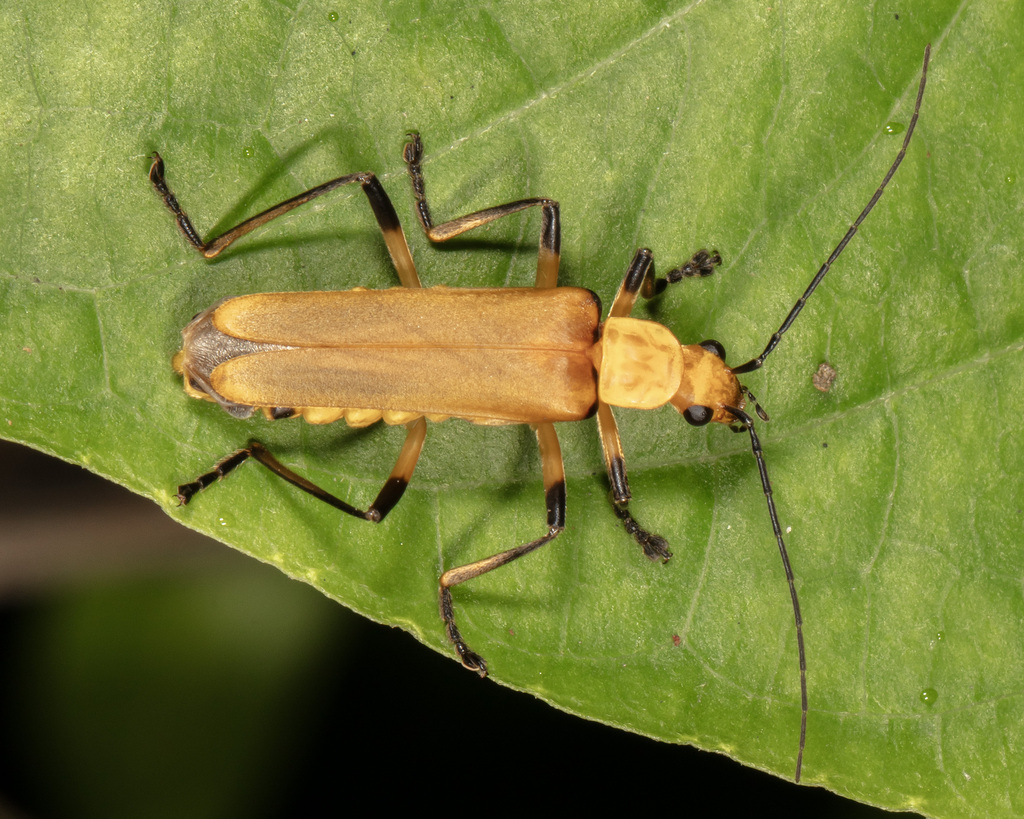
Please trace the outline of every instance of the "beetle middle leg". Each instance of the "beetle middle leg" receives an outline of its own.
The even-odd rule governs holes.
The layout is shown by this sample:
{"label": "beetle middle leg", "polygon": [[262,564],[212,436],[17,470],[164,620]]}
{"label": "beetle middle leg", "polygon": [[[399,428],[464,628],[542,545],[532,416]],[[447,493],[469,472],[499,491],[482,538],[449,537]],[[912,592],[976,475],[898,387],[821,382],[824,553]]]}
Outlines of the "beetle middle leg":
{"label": "beetle middle leg", "polygon": [[537,265],[536,284],[537,288],[551,288],[557,286],[560,252],[560,215],[558,202],[547,198],[528,198],[481,210],[435,225],[427,205],[421,163],[423,148],[419,133],[410,133],[411,141],[405,145],[403,156],[408,168],[416,203],[416,214],[425,233],[432,242],[442,242],[468,231],[530,207],[540,207],[542,212],[542,222]]}
{"label": "beetle middle leg", "polygon": [[158,194],[175,217],[178,228],[188,241],[207,259],[214,258],[235,241],[291,210],[337,188],[359,182],[366,196],[383,235],[391,257],[402,284],[407,287],[422,287],[412,257],[394,206],[376,176],[370,172],[356,173],[342,176],[310,189],[246,220],[213,239],[204,242],[166,182],[164,163],[159,153],[154,152],[149,177]]}
{"label": "beetle middle leg", "polygon": [[299,475],[283,465],[258,441],[250,441],[247,446],[222,460],[211,470],[189,483],[179,486],[177,496],[180,505],[185,505],[198,493],[213,483],[225,477],[250,458],[255,459],[276,475],[319,500],[347,514],[376,523],[382,521],[400,500],[408,485],[421,452],[426,432],[426,420],[422,417],[407,424],[407,436],[393,470],[372,504],[365,510],[360,510]]}
{"label": "beetle middle leg", "polygon": [[465,644],[454,618],[451,587],[489,572],[507,564],[537,549],[554,539],[565,528],[566,508],[566,492],[564,468],[559,444],[553,423],[542,423],[535,426],[541,456],[547,515],[548,530],[546,535],[533,541],[466,565],[450,569],[443,573],[439,581],[440,591],[440,613],[445,623],[447,635],[455,647],[464,666],[477,672],[482,677],[488,673],[485,661]]}

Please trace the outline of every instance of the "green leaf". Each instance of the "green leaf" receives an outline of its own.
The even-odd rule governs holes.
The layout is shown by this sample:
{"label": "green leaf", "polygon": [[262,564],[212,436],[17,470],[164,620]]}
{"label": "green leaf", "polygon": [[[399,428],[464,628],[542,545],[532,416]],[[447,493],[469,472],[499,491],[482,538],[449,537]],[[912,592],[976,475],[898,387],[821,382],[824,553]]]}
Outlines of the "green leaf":
{"label": "green leaf", "polygon": [[[873,804],[940,815],[986,815],[1024,811],[1024,614],[1020,563],[1024,438],[1019,430],[1024,314],[1021,278],[1022,12],[1017,5],[934,3],[918,11],[890,3],[854,5],[653,2],[473,4],[235,3],[213,7],[155,1],[105,4],[82,15],[11,2],[0,11],[0,221],[3,225],[0,428],[5,436],[78,463],[153,499],[175,517],[299,578],[368,617],[406,629],[450,656],[436,608],[439,573],[541,535],[545,520],[536,444],[527,428],[486,429],[455,421],[433,427],[405,500],[380,527],[345,518],[252,465],[176,510],[173,491],[254,436],[306,477],[361,506],[371,501],[395,460],[403,431],[234,420],[213,405],[187,399],[169,365],[187,319],[227,294],[394,285],[396,279],[362,193],[347,189],[281,219],[209,264],[184,243],[146,179],[150,151],[161,150],[174,191],[207,237],[319,182],[352,171],[374,170],[396,202],[424,283],[457,286],[530,285],[539,219],[528,212],[436,249],[417,230],[400,153],[407,130],[425,135],[427,187],[438,220],[524,196],[553,196],[563,205],[562,282],[591,288],[609,302],[637,245],[651,246],[663,271],[702,247],[717,247],[727,261],[713,278],[680,284],[634,314],[666,323],[687,343],[717,337],[735,363],[757,354],[893,162],[912,109],[925,43],[933,43],[933,63],[918,132],[891,187],[764,369],[744,378],[774,419],[758,426],[804,609],[810,703],[804,780]],[[568,531],[539,553],[455,590],[455,605],[466,641],[487,658],[494,678],[574,713],[669,741],[694,743],[788,778],[795,764],[800,713],[795,638],[788,595],[748,441],[721,428],[692,430],[671,410],[619,414],[638,519],[670,540],[676,556],[665,567],[646,560],[612,515],[593,422],[560,428],[568,478]],[[813,390],[810,376],[827,359],[839,374],[829,393]]]}

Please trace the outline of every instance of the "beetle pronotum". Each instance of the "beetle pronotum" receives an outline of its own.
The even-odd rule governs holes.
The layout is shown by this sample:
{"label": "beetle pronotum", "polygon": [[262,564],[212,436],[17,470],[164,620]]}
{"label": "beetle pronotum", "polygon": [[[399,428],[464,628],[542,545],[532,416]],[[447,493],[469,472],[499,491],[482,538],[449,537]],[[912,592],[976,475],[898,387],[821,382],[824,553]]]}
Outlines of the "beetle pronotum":
{"label": "beetle pronotum", "polygon": [[369,200],[402,285],[393,289],[258,294],[224,299],[196,316],[183,332],[184,344],[173,360],[190,396],[216,402],[235,417],[246,418],[260,408],[270,420],[301,416],[312,424],[344,420],[360,428],[378,421],[407,427],[406,439],[389,478],[369,508],[360,510],[286,468],[257,440],[219,462],[212,470],[177,488],[181,505],[252,457],[286,481],[347,514],[380,523],[400,499],[411,478],[426,435],[426,422],[456,417],[484,425],[529,424],[537,432],[547,507],[547,533],[535,540],[441,574],[440,610],[448,635],[465,667],[486,676],[486,662],[466,645],[455,622],[451,588],[511,562],[550,542],[564,529],[566,517],[565,477],[554,423],[596,417],[615,512],[650,560],[669,560],[667,540],[642,528],[629,510],[631,495],[612,406],[652,410],[670,402],[692,426],[717,421],[748,432],[791,597],[798,647],[801,695],[801,724],[795,779],[800,781],[808,707],[804,640],[797,592],[754,422],[744,409],[749,401],[763,421],[768,417],[736,376],[761,367],[880,197],[902,160],[916,125],[927,78],[930,47],[926,49],[914,111],[901,148],[878,189],[810,283],[759,356],[737,367],[726,366],[724,348],[715,340],[683,346],[664,325],[629,317],[638,295],[650,299],[683,278],[709,275],[722,261],[717,252],[702,250],[663,278],[656,278],[651,250],[637,250],[603,324],[599,297],[587,289],[558,286],[560,223],[558,202],[543,198],[521,199],[435,225],[425,198],[420,137],[413,133],[402,154],[410,175],[419,222],[430,241],[441,242],[526,208],[539,207],[542,219],[535,288],[473,289],[423,288],[392,202],[372,172],[341,176],[268,209],[209,241],[203,241],[166,183],[163,159],[154,152],[149,177],[188,241],[208,259],[275,218],[338,187],[359,183]]}

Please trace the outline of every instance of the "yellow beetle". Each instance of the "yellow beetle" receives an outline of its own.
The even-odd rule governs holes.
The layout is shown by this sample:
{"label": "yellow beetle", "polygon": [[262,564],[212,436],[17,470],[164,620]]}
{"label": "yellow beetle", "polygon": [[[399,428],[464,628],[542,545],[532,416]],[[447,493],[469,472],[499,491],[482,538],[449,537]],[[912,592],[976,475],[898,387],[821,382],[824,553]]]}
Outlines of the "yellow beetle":
{"label": "yellow beetle", "polygon": [[299,416],[317,425],[344,419],[352,427],[380,422],[407,426],[407,436],[395,466],[373,504],[360,511],[286,468],[256,440],[221,461],[210,471],[177,489],[181,504],[252,457],[290,483],[347,514],[380,523],[400,499],[412,475],[426,435],[426,422],[454,417],[485,425],[530,424],[538,436],[546,497],[548,532],[538,539],[444,573],[440,579],[440,610],[448,634],[464,666],[486,676],[486,662],[466,645],[455,623],[450,588],[508,563],[548,543],[565,528],[566,509],[565,478],[555,424],[596,416],[616,514],[650,559],[668,561],[667,540],[640,527],[628,509],[631,494],[612,406],[651,410],[671,403],[690,424],[724,423],[748,432],[789,586],[798,642],[802,711],[796,780],[800,778],[807,720],[806,662],[798,597],[753,419],[743,410],[750,401],[763,421],[768,417],[736,376],[760,368],[879,198],[904,157],[917,121],[927,77],[927,48],[914,111],[901,149],[878,189],[758,357],[736,367],[726,366],[724,349],[716,340],[683,346],[664,325],[629,317],[638,295],[651,298],[682,278],[708,275],[722,262],[718,253],[702,250],[663,278],[656,278],[651,250],[637,250],[603,323],[599,296],[584,288],[558,287],[560,224],[558,203],[545,197],[519,200],[434,225],[425,197],[420,136],[412,134],[403,154],[411,179],[419,221],[430,241],[441,242],[526,208],[540,207],[542,222],[535,288],[488,289],[423,288],[392,202],[372,172],[346,175],[309,190],[251,218],[205,243],[167,185],[162,157],[155,153],[149,176],[184,236],[207,258],[213,258],[238,239],[292,209],[341,186],[360,183],[377,219],[402,286],[387,290],[269,293],[227,298],[198,314],[183,332],[183,346],[173,362],[191,396],[216,402],[235,417],[246,418],[260,408],[270,420]]}

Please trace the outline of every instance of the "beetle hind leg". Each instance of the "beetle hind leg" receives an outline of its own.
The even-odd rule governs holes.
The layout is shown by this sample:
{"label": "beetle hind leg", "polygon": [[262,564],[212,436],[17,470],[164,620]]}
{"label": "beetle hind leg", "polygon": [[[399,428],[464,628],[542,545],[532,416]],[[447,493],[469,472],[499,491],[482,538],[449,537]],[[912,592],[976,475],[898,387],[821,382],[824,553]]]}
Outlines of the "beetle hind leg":
{"label": "beetle hind leg", "polygon": [[253,458],[279,477],[321,501],[349,515],[376,523],[381,522],[401,498],[410,480],[419,457],[426,434],[426,419],[420,418],[407,425],[407,436],[394,468],[372,504],[365,510],[358,509],[294,472],[277,460],[261,442],[253,440],[244,448],[228,456],[195,480],[178,487],[177,497],[179,505],[186,505],[198,493],[213,483],[227,476],[248,459]]}
{"label": "beetle hind leg", "polygon": [[455,622],[451,591],[451,587],[492,571],[534,551],[552,540],[565,529],[566,498],[564,469],[559,445],[553,423],[537,424],[536,430],[541,455],[545,492],[548,532],[541,538],[472,563],[446,570],[439,579],[439,607],[449,640],[453,643],[463,665],[483,677],[487,675],[487,666],[484,660],[467,646]]}
{"label": "beetle hind leg", "polygon": [[291,210],[343,186],[356,183],[361,185],[376,219],[401,282],[406,287],[421,287],[415,266],[394,207],[376,176],[368,172],[349,174],[332,180],[303,192],[244,221],[214,238],[204,241],[166,182],[164,161],[158,152],[154,152],[149,175],[151,183],[175,218],[179,230],[192,245],[207,259],[213,259],[234,242]]}

